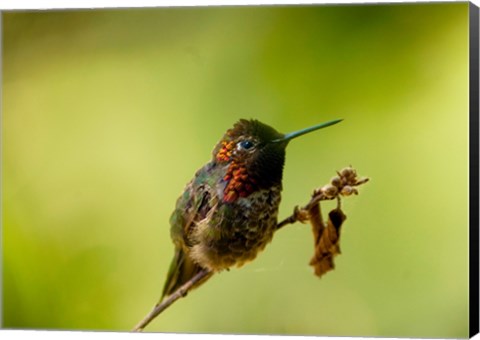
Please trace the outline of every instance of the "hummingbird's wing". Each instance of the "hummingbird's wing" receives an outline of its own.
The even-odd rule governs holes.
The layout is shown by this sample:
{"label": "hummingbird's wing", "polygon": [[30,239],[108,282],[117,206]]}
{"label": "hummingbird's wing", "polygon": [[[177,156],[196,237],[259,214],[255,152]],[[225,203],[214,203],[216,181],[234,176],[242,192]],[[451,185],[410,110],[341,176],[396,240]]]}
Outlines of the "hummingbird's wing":
{"label": "hummingbird's wing", "polygon": [[[215,206],[212,202],[214,179],[212,179],[212,165],[208,164],[197,172],[195,178],[188,184],[183,193],[177,201],[175,209],[170,219],[171,229],[171,236],[175,246],[174,256],[172,260],[162,294],[162,299],[172,293],[198,273],[202,268],[193,261],[189,255],[189,250],[191,246],[189,238],[197,223],[203,220]],[[201,283],[211,276],[207,276]]]}

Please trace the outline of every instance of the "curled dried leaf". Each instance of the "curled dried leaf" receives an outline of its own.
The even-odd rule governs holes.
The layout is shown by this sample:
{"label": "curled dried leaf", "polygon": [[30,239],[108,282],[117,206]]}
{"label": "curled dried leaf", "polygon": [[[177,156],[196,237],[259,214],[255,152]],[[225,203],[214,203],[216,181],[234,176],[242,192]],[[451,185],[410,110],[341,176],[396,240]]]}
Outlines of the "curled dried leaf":
{"label": "curled dried leaf", "polygon": [[[358,194],[357,187],[367,182],[369,178],[358,178],[356,170],[349,166],[337,172],[337,176],[333,177],[329,183],[320,188],[314,190],[310,201],[303,207],[295,207],[293,214],[277,224],[277,230],[288,224],[291,224],[299,221],[303,223],[309,221],[312,227],[315,250],[314,255],[309,264],[314,267],[315,274],[320,277],[334,268],[333,258],[340,253],[340,231],[346,216],[341,209],[341,198]],[[331,211],[326,225],[322,218],[320,206],[320,201],[331,200],[337,199],[337,208]]]}
{"label": "curled dried leaf", "polygon": [[[313,266],[315,274],[320,277],[334,268],[334,257],[340,253],[340,232],[343,222],[347,219],[340,207],[340,198],[358,194],[356,187],[367,182],[369,178],[358,178],[356,170],[349,166],[337,172],[337,175],[331,179],[330,183],[314,191],[314,195],[311,202],[306,208],[307,209],[314,239],[314,255],[309,264]],[[325,226],[321,214],[320,205],[320,201],[325,200],[331,200],[337,198],[338,204],[336,209],[330,211],[328,220]]]}
{"label": "curled dried leaf", "polygon": [[315,250],[314,255],[309,263],[314,269],[315,274],[319,277],[323,276],[326,273],[334,268],[334,257],[340,253],[340,233],[342,225],[346,218],[346,216],[341,209],[335,209],[330,212],[326,227],[320,221],[321,216],[318,212],[320,211],[318,204],[316,208],[312,208],[311,213],[313,212],[318,218],[312,225],[315,243]]}

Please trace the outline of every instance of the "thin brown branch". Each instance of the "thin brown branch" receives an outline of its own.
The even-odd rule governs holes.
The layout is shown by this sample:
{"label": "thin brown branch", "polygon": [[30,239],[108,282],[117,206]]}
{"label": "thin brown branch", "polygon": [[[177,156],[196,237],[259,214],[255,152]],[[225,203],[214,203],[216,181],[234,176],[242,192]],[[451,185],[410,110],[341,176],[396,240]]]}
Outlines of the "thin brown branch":
{"label": "thin brown branch", "polygon": [[341,202],[341,196],[349,196],[354,194],[358,194],[356,187],[365,183],[370,179],[366,178],[357,178],[357,172],[351,167],[347,167],[336,173],[338,176],[333,177],[330,183],[318,189],[315,189],[309,202],[300,209],[297,205],[294,209],[294,213],[277,224],[277,230],[286,225],[298,222],[306,223],[309,219],[312,222],[318,223],[319,219],[315,217],[311,219],[310,215],[312,212],[320,214],[320,221],[321,219],[321,213],[317,212],[316,205],[322,201],[337,199],[338,202],[337,207],[339,210]]}
{"label": "thin brown branch", "polygon": [[141,321],[136,325],[132,331],[137,332],[141,331],[155,318],[162,312],[177,300],[181,298],[186,296],[189,290],[197,283],[208,276],[213,274],[213,272],[207,269],[203,269],[183,285],[176,290],[175,292],[168,296],[155,306],[149,314]]}
{"label": "thin brown branch", "polygon": [[310,201],[304,206],[300,208],[297,205],[294,209],[294,213],[277,224],[277,230],[288,224],[293,224],[297,222],[301,222],[304,223],[310,219],[309,215],[312,208],[316,205],[321,201],[326,200],[331,200],[336,197],[329,197],[325,195],[323,191],[320,190],[315,190]]}

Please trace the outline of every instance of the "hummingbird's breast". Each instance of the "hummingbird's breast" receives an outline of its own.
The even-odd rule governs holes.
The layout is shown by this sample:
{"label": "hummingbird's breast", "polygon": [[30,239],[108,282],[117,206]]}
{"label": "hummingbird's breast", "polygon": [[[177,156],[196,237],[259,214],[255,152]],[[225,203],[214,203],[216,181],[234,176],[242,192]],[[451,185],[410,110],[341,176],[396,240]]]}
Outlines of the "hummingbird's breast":
{"label": "hummingbird's breast", "polygon": [[216,271],[223,270],[235,265],[240,266],[249,261],[253,260],[262,249],[272,240],[277,224],[278,209],[281,198],[281,186],[279,185],[257,191],[246,197],[239,198],[233,203],[218,201],[215,207],[207,217],[198,223],[190,238],[193,245],[189,254],[194,261],[203,267]]}

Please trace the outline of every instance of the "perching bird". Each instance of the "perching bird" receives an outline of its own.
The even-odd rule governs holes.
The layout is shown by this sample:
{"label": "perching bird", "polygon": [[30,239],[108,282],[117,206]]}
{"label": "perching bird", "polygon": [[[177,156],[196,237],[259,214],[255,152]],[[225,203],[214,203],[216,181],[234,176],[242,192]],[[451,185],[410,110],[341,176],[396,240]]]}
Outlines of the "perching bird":
{"label": "perching bird", "polygon": [[291,139],[337,123],[342,120],[334,120],[288,134],[279,133],[273,128],[256,120],[246,120],[242,119],[226,132],[214,149],[211,161],[198,170],[177,201],[175,209],[170,219],[172,239],[175,245],[175,250],[163,291],[161,300],[171,294],[205,268],[210,272],[196,286],[204,282],[214,273],[236,266],[240,266],[254,259],[261,250],[270,242],[277,227],[277,218],[279,205],[281,198],[283,168],[285,160],[285,149]]}

